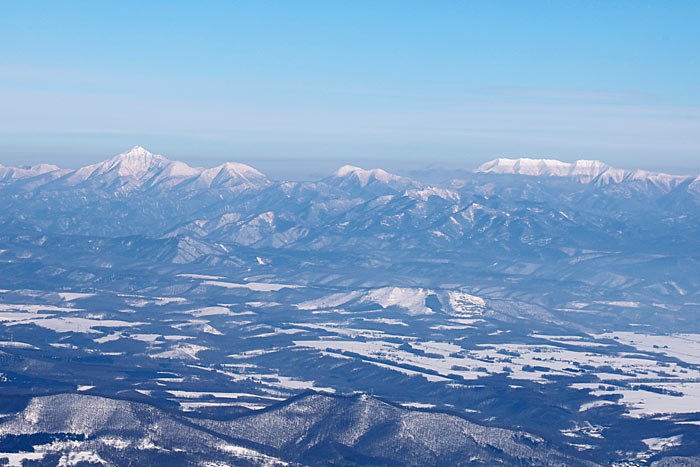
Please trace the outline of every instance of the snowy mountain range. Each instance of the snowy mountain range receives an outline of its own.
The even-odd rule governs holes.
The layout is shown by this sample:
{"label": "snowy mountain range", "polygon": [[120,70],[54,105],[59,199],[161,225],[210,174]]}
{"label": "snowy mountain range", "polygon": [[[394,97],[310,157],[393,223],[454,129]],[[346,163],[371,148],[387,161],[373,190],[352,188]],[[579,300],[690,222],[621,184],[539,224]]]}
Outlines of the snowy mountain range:
{"label": "snowy mountain range", "polygon": [[68,170],[44,164],[27,169],[2,167],[0,174],[8,173],[1,179],[12,180],[26,179],[30,188],[58,189],[70,187],[87,187],[121,191],[127,191],[135,189],[167,189],[179,185],[188,186],[194,189],[206,189],[214,187],[233,187],[265,184],[267,180],[260,172],[244,164],[228,163],[209,169],[193,168],[182,162],[173,162],[160,155],[153,154],[137,146],[130,150],[105,161],[73,170]]}
{"label": "snowy mountain range", "polygon": [[[129,187],[152,188],[156,187],[167,188],[181,185],[201,188],[246,186],[263,186],[271,182],[262,173],[245,164],[229,162],[208,169],[191,167],[184,162],[170,161],[161,155],[153,154],[138,145],[129,150],[105,161],[74,170],[62,169],[55,165],[41,164],[30,167],[8,167],[0,165],[0,183],[7,184],[23,179],[37,179],[33,187],[55,182],[50,188],[84,186],[119,188]],[[580,160],[570,163],[549,159],[536,159],[524,158],[512,159],[500,158],[484,163],[473,172],[480,174],[519,175],[533,176],[568,177],[580,182],[601,185],[618,183],[646,181],[667,189],[671,189],[685,182],[699,183],[700,177],[682,176],[651,172],[638,169],[630,170],[615,168],[597,160]],[[389,187],[397,191],[422,186],[419,182],[378,169],[367,170],[345,164],[323,182],[346,188],[368,188],[379,186]]]}
{"label": "snowy mountain range", "polygon": [[613,168],[601,162],[496,159],[467,174],[432,185],[376,169],[345,166],[319,181],[275,181],[247,165],[232,163],[197,169],[136,147],[106,161],[73,170],[48,165],[0,170],[0,463],[172,465],[461,465],[694,465],[700,455],[700,362],[696,350],[700,344],[700,179]]}
{"label": "snowy mountain range", "polygon": [[[274,181],[245,164],[226,163],[213,168],[195,168],[151,153],[138,146],[109,160],[70,171],[46,164],[28,168],[1,168],[0,195],[6,202],[0,221],[8,225],[31,224],[33,229],[56,234],[78,233],[115,236],[138,235],[161,238],[184,237],[208,242],[306,249],[345,249],[360,246],[372,247],[457,248],[491,243],[497,248],[521,248],[560,242],[579,247],[633,241],[639,234],[638,222],[650,235],[667,236],[669,224],[661,219],[677,217],[675,226],[682,238],[696,216],[700,195],[698,178],[616,169],[598,161],[565,162],[529,159],[498,159],[482,165],[472,176],[429,185],[379,169],[368,170],[345,165],[330,176],[316,182]],[[522,205],[524,201],[537,203],[537,210]],[[624,227],[616,225],[624,218]]]}
{"label": "snowy mountain range", "polygon": [[646,171],[638,169],[630,170],[615,168],[597,160],[580,160],[570,163],[548,159],[532,159],[526,158],[512,159],[500,158],[481,165],[475,172],[480,173],[505,174],[535,176],[568,177],[583,183],[592,183],[598,185],[604,185],[613,183],[634,182],[649,182],[668,190],[682,183],[692,179],[692,177],[671,175]]}

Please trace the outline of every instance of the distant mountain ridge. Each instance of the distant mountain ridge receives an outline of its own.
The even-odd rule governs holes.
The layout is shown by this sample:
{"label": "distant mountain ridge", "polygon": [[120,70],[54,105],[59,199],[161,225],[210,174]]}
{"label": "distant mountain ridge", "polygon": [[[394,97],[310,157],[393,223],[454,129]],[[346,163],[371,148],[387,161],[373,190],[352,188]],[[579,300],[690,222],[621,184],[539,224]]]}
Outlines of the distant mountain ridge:
{"label": "distant mountain ridge", "polygon": [[39,164],[29,167],[11,167],[0,165],[0,182],[9,182],[29,177],[33,177],[44,174],[54,172],[60,172],[62,169],[55,165],[47,164]]}
{"label": "distant mountain ridge", "polygon": [[[212,168],[192,167],[183,162],[172,161],[159,154],[154,154],[139,146],[135,146],[131,149],[102,162],[75,169],[64,169],[52,164],[38,164],[31,167],[13,167],[0,165],[0,183],[6,184],[25,179],[42,177],[32,187],[54,182],[54,186],[77,186],[82,184],[109,186],[113,184],[147,188],[160,187],[171,187],[181,183],[199,188],[267,185],[271,181],[262,173],[249,165],[233,162],[227,162]],[[700,186],[700,176],[673,175],[636,169],[619,169],[597,160],[580,160],[570,163],[552,159],[510,158],[499,158],[482,164],[472,172],[479,174],[516,175],[543,177],[568,177],[582,183],[593,183],[599,185],[617,183],[647,181],[664,188],[670,189],[684,182]],[[393,174],[379,168],[369,170],[349,165],[345,165],[321,181],[327,184],[346,188],[365,189],[376,188],[380,186],[389,187],[396,191],[422,188],[423,184],[410,178]]]}
{"label": "distant mountain ridge", "polygon": [[632,170],[619,169],[597,160],[579,160],[569,163],[551,159],[542,159],[520,158],[516,159],[500,158],[484,163],[473,172],[478,173],[503,174],[516,175],[561,177],[570,177],[582,183],[593,183],[600,185],[630,181],[648,181],[660,186],[671,188],[693,177],[652,172],[638,169]]}
{"label": "distant mountain ridge", "polygon": [[48,188],[95,187],[130,190],[137,188],[168,188],[181,184],[199,188],[246,186],[262,186],[269,182],[261,172],[245,164],[228,162],[212,168],[194,168],[182,162],[169,160],[162,155],[154,154],[139,146],[135,147],[110,159],[73,170],[62,169],[54,165],[43,164],[28,168],[0,167],[0,182],[10,182],[30,179],[37,179],[30,185],[32,189],[46,184]]}
{"label": "distant mountain ridge", "polygon": [[119,236],[141,235],[148,238],[171,239],[173,262],[189,262],[218,255],[232,245],[260,248],[336,251],[412,248],[429,256],[436,250],[462,252],[473,248],[534,253],[559,248],[636,248],[653,238],[660,242],[672,236],[674,248],[694,244],[700,211],[700,181],[696,178],[617,169],[598,161],[579,161],[572,163],[542,159],[499,159],[482,165],[475,173],[440,184],[427,184],[378,169],[369,170],[347,165],[317,182],[274,181],[246,164],[228,162],[213,168],[195,168],[136,147],[105,161],[70,171],[45,164],[28,168],[0,168],[0,200],[3,204],[0,220],[7,232],[41,232],[45,234]]}

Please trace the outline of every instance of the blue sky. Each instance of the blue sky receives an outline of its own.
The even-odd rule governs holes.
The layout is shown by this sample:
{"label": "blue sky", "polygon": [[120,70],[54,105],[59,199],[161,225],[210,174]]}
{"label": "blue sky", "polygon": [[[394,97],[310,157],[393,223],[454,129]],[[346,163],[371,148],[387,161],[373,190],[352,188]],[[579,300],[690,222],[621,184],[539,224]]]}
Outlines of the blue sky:
{"label": "blue sky", "polygon": [[402,1],[108,2],[6,2],[0,19],[0,162],[4,165],[48,161],[69,167],[96,161],[138,144],[158,153],[196,165],[211,165],[226,160],[244,161],[261,168],[307,165],[308,170],[326,170],[346,162],[393,168],[439,165],[468,169],[495,157],[597,158],[624,167],[664,168],[671,171],[700,171],[700,2],[694,1],[499,1]]}

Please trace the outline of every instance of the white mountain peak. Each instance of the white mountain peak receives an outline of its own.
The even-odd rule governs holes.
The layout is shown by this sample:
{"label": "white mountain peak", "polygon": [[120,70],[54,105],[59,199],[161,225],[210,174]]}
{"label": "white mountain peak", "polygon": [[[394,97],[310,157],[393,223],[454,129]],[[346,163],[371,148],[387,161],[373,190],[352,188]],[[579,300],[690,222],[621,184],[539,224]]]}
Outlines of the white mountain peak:
{"label": "white mountain peak", "polygon": [[162,156],[153,154],[139,146],[135,146],[130,150],[115,156],[107,160],[80,168],[68,175],[65,180],[68,184],[73,185],[84,182],[89,179],[108,177],[111,180],[122,177],[141,179],[155,168],[160,168],[165,166],[169,161]]}
{"label": "white mountain peak", "polygon": [[117,157],[121,156],[144,157],[149,157],[154,155],[141,146],[136,145],[127,151],[118,155]]}
{"label": "white mountain peak", "polygon": [[356,173],[359,172],[365,172],[365,170],[355,166],[349,165],[345,165],[341,167],[334,173],[335,178],[336,177],[344,177],[350,174]]}
{"label": "white mountain peak", "polygon": [[146,172],[155,166],[163,166],[169,162],[165,157],[151,153],[142,147],[138,146],[134,146],[132,149],[126,152],[120,154],[105,162],[111,167],[118,165],[125,169],[131,171],[134,175]]}
{"label": "white mountain peak", "polygon": [[251,177],[254,178],[264,178],[265,176],[260,172],[252,167],[245,164],[233,162],[227,162],[219,166],[221,170],[228,174],[232,175],[236,175],[247,178]]}
{"label": "white mountain peak", "polygon": [[205,186],[218,187],[232,186],[247,182],[259,182],[268,180],[263,173],[245,164],[232,162],[227,162],[218,166],[203,170],[199,176],[199,182]]}
{"label": "white mountain peak", "polygon": [[389,173],[382,169],[377,168],[368,170],[350,165],[344,165],[335,172],[333,176],[335,178],[344,178],[346,179],[352,177],[357,179],[362,187],[366,186],[370,181],[375,180],[386,183],[400,181],[410,181],[409,179]]}

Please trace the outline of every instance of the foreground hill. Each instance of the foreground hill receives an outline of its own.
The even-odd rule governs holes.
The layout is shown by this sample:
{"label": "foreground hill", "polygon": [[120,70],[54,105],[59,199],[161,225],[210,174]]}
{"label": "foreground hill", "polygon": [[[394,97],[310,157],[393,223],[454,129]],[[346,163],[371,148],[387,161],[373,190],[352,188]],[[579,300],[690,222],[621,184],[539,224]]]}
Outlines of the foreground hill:
{"label": "foreground hill", "polygon": [[453,415],[437,412],[410,410],[367,396],[344,397],[307,393],[261,411],[227,420],[209,420],[201,418],[187,418],[140,403],[79,394],[64,394],[31,398],[19,413],[5,416],[0,423],[0,453],[0,459],[16,451],[25,451],[24,458],[48,462],[52,459],[78,459],[97,464],[147,463],[151,465],[190,464],[208,462],[233,462],[237,465],[326,465],[337,462],[342,465],[509,465],[524,463],[542,465],[581,465],[588,464],[557,452],[542,439],[526,433],[482,426]]}

